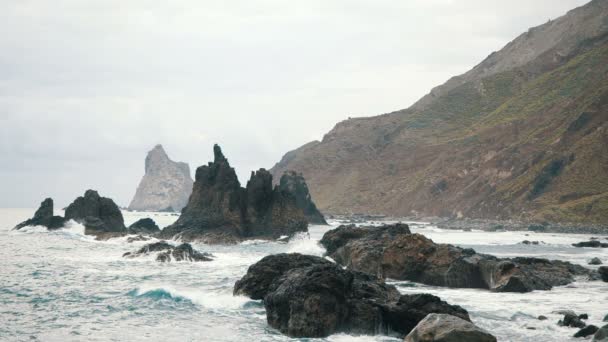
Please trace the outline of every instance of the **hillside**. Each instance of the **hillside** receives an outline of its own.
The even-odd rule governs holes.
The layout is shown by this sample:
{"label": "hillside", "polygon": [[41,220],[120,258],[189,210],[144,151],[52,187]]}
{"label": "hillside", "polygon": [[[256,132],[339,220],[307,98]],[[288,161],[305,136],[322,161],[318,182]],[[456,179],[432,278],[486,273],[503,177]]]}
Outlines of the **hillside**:
{"label": "hillside", "polygon": [[608,224],[608,0],[595,0],[555,20],[529,30],[465,74],[450,79],[408,109],[373,117],[351,119],[339,123],[320,141],[312,142],[286,154],[271,170],[277,176],[288,170],[303,172],[319,209],[332,213],[362,212],[403,216],[413,215],[486,218]]}

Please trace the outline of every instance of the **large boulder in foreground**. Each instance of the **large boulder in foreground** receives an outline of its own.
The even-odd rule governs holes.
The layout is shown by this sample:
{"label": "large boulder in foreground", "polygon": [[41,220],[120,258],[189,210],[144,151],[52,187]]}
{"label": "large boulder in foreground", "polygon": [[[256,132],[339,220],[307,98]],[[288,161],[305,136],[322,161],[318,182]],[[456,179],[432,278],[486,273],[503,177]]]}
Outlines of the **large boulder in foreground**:
{"label": "large boulder in foreground", "polygon": [[132,224],[128,227],[128,234],[134,234],[153,235],[159,233],[160,229],[153,219],[149,218],[142,218]]}
{"label": "large boulder in foreground", "polygon": [[40,205],[33,217],[21,223],[14,227],[14,229],[20,229],[27,226],[43,226],[49,229],[58,229],[63,227],[66,221],[63,217],[59,216],[54,216],[54,206],[52,198],[46,198]]}
{"label": "large boulder in foreground", "polygon": [[91,190],[87,190],[83,196],[79,197],[65,209],[65,220],[73,220],[82,224],[85,226],[85,234],[98,235],[108,233],[112,233],[116,235],[125,234],[127,231],[122,214],[118,206],[114,203],[112,199],[100,196],[97,191]]}
{"label": "large boulder in foreground", "polygon": [[497,340],[494,336],[470,322],[462,319],[458,317],[444,314],[428,314],[406,337],[404,342],[496,342]]}
{"label": "large boulder in foreground", "polygon": [[172,225],[163,229],[160,235],[164,238],[177,238],[187,241],[201,241],[207,243],[233,243],[252,238],[261,239],[275,239],[285,236],[291,236],[298,232],[306,232],[308,224],[302,208],[298,207],[295,194],[279,186],[273,187],[271,174],[263,168],[253,173],[245,188],[241,187],[235,171],[223,154],[219,146],[214,145],[214,161],[197,169],[192,193],[187,204],[178,220]]}
{"label": "large boulder in foreground", "polygon": [[327,232],[320,242],[327,250],[327,255],[338,263],[351,269],[377,275],[383,278],[414,281],[430,285],[460,288],[480,288],[500,292],[528,292],[534,290],[548,290],[555,286],[570,284],[576,275],[589,275],[591,270],[567,262],[533,258],[500,259],[490,255],[480,254],[471,249],[466,249],[446,244],[437,244],[420,234],[411,234],[406,225],[399,224],[381,227],[365,227],[343,226]]}
{"label": "large boulder in foreground", "polygon": [[187,243],[184,243],[177,246],[174,246],[164,241],[151,243],[144,246],[135,252],[128,252],[122,255],[127,258],[133,258],[150,255],[152,253],[156,253],[156,261],[162,262],[181,261],[189,261],[193,262],[204,261],[213,261],[213,254],[199,252],[193,249],[191,245]]}
{"label": "large boulder in foreground", "polygon": [[235,284],[234,294],[263,300],[269,325],[292,337],[324,337],[335,333],[344,332],[355,334],[395,334],[405,337],[428,313],[444,313],[453,315],[470,321],[467,311],[458,306],[451,305],[434,296],[426,294],[401,295],[394,286],[387,284],[371,275],[345,269],[320,257],[306,256],[299,254],[278,254],[268,256],[251,266],[245,276]]}

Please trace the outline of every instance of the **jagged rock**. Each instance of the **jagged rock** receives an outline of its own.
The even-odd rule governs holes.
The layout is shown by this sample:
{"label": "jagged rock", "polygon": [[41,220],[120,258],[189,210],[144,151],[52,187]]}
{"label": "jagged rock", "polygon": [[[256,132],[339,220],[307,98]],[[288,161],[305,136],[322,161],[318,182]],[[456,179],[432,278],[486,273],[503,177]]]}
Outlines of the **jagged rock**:
{"label": "jagged rock", "polygon": [[600,341],[604,342],[608,341],[608,325],[605,325],[599,329],[595,334],[593,339],[592,342]]}
{"label": "jagged rock", "polygon": [[178,220],[172,225],[163,229],[160,235],[165,238],[177,238],[187,241],[197,240],[209,243],[233,243],[249,238],[277,239],[282,236],[292,236],[296,232],[307,232],[307,222],[302,209],[297,207],[295,195],[277,186],[273,188],[272,177],[269,172],[263,169],[253,172],[245,188],[241,187],[234,169],[230,165],[218,145],[214,145],[214,161],[197,169],[196,178],[188,204],[183,210]]}
{"label": "jagged rock", "polygon": [[591,259],[588,263],[590,265],[601,265],[602,263],[601,259],[597,258],[599,257],[595,257]]}
{"label": "jagged rock", "polygon": [[573,337],[577,338],[590,336],[595,334],[599,329],[597,326],[593,325],[589,325],[579,330],[578,332],[573,335]]}
{"label": "jagged rock", "polygon": [[320,241],[327,250],[327,255],[338,263],[351,269],[377,275],[383,278],[414,281],[430,285],[463,288],[483,288],[498,292],[528,292],[534,290],[548,290],[555,286],[568,284],[574,281],[574,275],[588,275],[591,271],[580,266],[561,261],[550,261],[545,259],[527,258],[500,259],[490,255],[480,254],[471,249],[465,249],[445,244],[437,244],[420,234],[411,234],[405,225],[400,224],[382,227],[364,227],[342,226],[327,232]]}
{"label": "jagged rock", "polygon": [[296,201],[296,205],[304,211],[304,214],[309,223],[313,224],[328,225],[322,213],[317,208],[313,202],[307,185],[302,175],[293,171],[287,171],[281,176],[279,184],[279,189],[286,192],[294,194]]}
{"label": "jagged rock", "polygon": [[574,311],[566,310],[568,311],[563,311],[559,313],[565,314],[562,320],[558,321],[558,325],[561,326],[580,328],[584,328],[587,324],[581,320],[578,315],[573,312]]}
{"label": "jagged rock", "polygon": [[177,246],[174,246],[164,241],[147,244],[135,252],[128,252],[122,255],[123,257],[132,258],[150,254],[151,253],[158,252],[156,259],[156,261],[162,262],[179,261],[212,261],[213,255],[206,253],[202,253],[194,250],[190,244],[184,243]]}
{"label": "jagged rock", "polygon": [[598,268],[598,272],[601,277],[602,281],[607,282],[608,282],[608,266],[602,266]]}
{"label": "jagged rock", "polygon": [[57,229],[63,227],[66,221],[63,217],[59,216],[54,216],[54,207],[52,198],[47,198],[42,202],[41,201],[40,207],[36,211],[33,217],[21,223],[14,227],[14,229],[20,229],[27,226],[43,226],[49,229]]}
{"label": "jagged rock", "polygon": [[85,227],[85,233],[95,235],[109,233],[117,233],[112,235],[123,234],[127,232],[122,214],[119,208],[110,198],[102,197],[95,190],[87,190],[83,196],[79,197],[65,209],[65,219],[70,221],[70,219],[83,224]]}
{"label": "jagged rock", "polygon": [[572,244],[572,246],[582,248],[582,247],[601,248],[608,248],[608,243],[603,243],[597,240],[591,240],[589,241],[585,241]]}
{"label": "jagged rock", "polygon": [[146,211],[180,211],[187,203],[192,189],[193,181],[190,175],[190,169],[187,163],[179,162],[175,162],[170,159],[161,145],[156,145],[148,154],[145,161],[145,174],[140,182],[135,195],[128,208],[131,210]]}
{"label": "jagged rock", "polygon": [[346,332],[358,334],[368,334],[396,332],[404,336],[421,320],[429,313],[446,313],[470,320],[467,311],[458,306],[452,306],[434,296],[426,294],[400,295],[396,288],[368,274],[347,270],[322,258],[297,254],[269,255],[250,267],[246,275],[235,284],[234,293],[263,299],[269,325],[292,337],[322,337],[339,332]]}
{"label": "jagged rock", "polygon": [[458,317],[444,314],[428,314],[407,336],[404,342],[455,342],[460,341],[465,342],[496,342],[497,340],[494,336],[470,322]]}
{"label": "jagged rock", "polygon": [[160,228],[156,224],[151,218],[143,218],[131,224],[128,228],[128,234],[141,234],[152,235],[156,234],[160,232]]}

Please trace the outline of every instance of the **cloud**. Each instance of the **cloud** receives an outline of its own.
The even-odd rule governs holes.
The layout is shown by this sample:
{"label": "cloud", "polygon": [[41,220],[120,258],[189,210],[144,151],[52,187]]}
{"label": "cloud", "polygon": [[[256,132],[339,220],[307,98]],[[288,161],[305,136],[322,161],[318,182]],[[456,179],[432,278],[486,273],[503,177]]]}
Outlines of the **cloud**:
{"label": "cloud", "polygon": [[0,206],[35,206],[45,196],[54,196],[62,206],[91,186],[127,205],[142,174],[144,154],[157,143],[162,143],[174,160],[188,161],[193,169],[211,159],[211,144],[219,141],[244,182],[253,168],[270,167],[287,151],[314,139],[320,139],[335,123],[351,116],[375,115],[407,107],[431,89],[456,74],[462,73],[526,30],[585,2],[580,0],[559,1],[448,1],[353,0],[290,2],[274,0],[182,1],[57,0],[4,1],[0,6],[0,132],[0,187],[3,191]]}

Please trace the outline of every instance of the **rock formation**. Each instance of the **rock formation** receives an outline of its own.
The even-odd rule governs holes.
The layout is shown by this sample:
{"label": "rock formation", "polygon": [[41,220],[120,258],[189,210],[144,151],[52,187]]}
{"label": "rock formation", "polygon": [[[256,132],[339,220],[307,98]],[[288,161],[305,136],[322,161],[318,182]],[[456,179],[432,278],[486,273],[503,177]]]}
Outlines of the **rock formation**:
{"label": "rock formation", "polygon": [[153,243],[144,246],[135,252],[128,252],[122,255],[123,257],[132,258],[144,256],[153,253],[157,253],[156,257],[156,261],[162,262],[181,261],[213,261],[213,255],[206,253],[202,253],[194,250],[190,244],[184,243],[177,246],[174,246],[164,241]]}
{"label": "rock formation", "polygon": [[87,190],[83,196],[79,197],[65,209],[65,220],[73,220],[84,225],[86,234],[96,235],[110,233],[123,234],[127,232],[122,214],[118,206],[110,198],[102,197],[95,190]]}
{"label": "rock formation", "polygon": [[578,248],[588,247],[593,248],[608,248],[608,243],[603,243],[597,240],[589,240],[591,241],[586,241],[575,243],[571,245]]}
{"label": "rock formation", "polygon": [[137,234],[152,235],[156,234],[160,232],[160,228],[156,224],[151,218],[143,218],[131,224],[128,228],[128,234]]}
{"label": "rock formation", "polygon": [[287,188],[273,187],[271,174],[263,168],[253,173],[245,188],[241,187],[234,169],[230,165],[218,145],[214,145],[214,161],[197,169],[193,191],[185,208],[177,221],[172,225],[163,229],[160,235],[165,238],[179,238],[187,241],[198,240],[210,243],[233,243],[249,238],[261,238],[276,239],[282,236],[290,236],[295,233],[307,231],[307,221],[302,208],[297,207],[295,194]]}
{"label": "rock formation", "polygon": [[602,266],[598,268],[598,272],[601,277],[602,281],[607,282],[608,282],[608,266]]}
{"label": "rock formation", "polygon": [[49,229],[56,229],[60,228],[64,226],[66,220],[60,216],[54,216],[54,211],[53,200],[50,198],[46,198],[40,205],[32,218],[25,221],[17,225],[14,229],[20,229],[27,226],[43,226]]}
{"label": "rock formation", "polygon": [[455,342],[459,341],[466,342],[496,342],[497,340],[494,336],[470,322],[458,317],[444,314],[428,314],[407,336],[404,342]]}
{"label": "rock formation", "polygon": [[293,171],[288,171],[283,174],[280,179],[279,186],[280,190],[294,194],[296,201],[296,205],[303,210],[308,222],[312,224],[327,225],[327,223],[322,213],[317,208],[313,202],[307,185],[302,175]]}
{"label": "rock formation", "polygon": [[487,58],[465,74],[454,77],[409,108],[371,117],[352,118],[339,123],[319,141],[314,141],[286,154],[270,171],[276,178],[290,169],[302,173],[320,210],[327,213],[375,213],[398,217],[415,216],[467,217],[489,219],[519,219],[527,221],[596,224],[608,225],[608,156],[605,152],[608,141],[608,24],[608,1],[593,0],[561,17],[528,30],[500,50],[488,54]]}
{"label": "rock formation", "polygon": [[145,161],[145,173],[128,208],[131,210],[146,211],[180,211],[187,204],[192,188],[193,183],[190,173],[189,164],[181,162],[175,162],[170,159],[161,145],[156,145],[148,154]]}
{"label": "rock formation", "polygon": [[244,295],[263,300],[269,325],[292,337],[324,337],[334,333],[345,332],[355,334],[397,333],[403,336],[409,333],[428,313],[446,313],[470,321],[467,311],[460,307],[451,305],[434,296],[426,294],[401,295],[394,286],[387,284],[373,276],[364,273],[347,270],[322,258],[297,254],[278,254],[268,256],[251,266],[245,276],[235,284],[234,295]]}
{"label": "rock formation", "polygon": [[327,255],[337,262],[351,269],[377,275],[383,278],[414,281],[430,285],[460,288],[481,288],[499,292],[528,292],[534,290],[548,290],[555,286],[565,285],[575,281],[574,276],[590,275],[592,271],[581,266],[562,261],[520,257],[511,259],[501,259],[490,255],[480,254],[471,249],[466,249],[446,244],[437,244],[420,234],[411,234],[407,226],[402,224],[380,227],[365,227],[341,226],[324,234],[321,243],[327,250]]}

